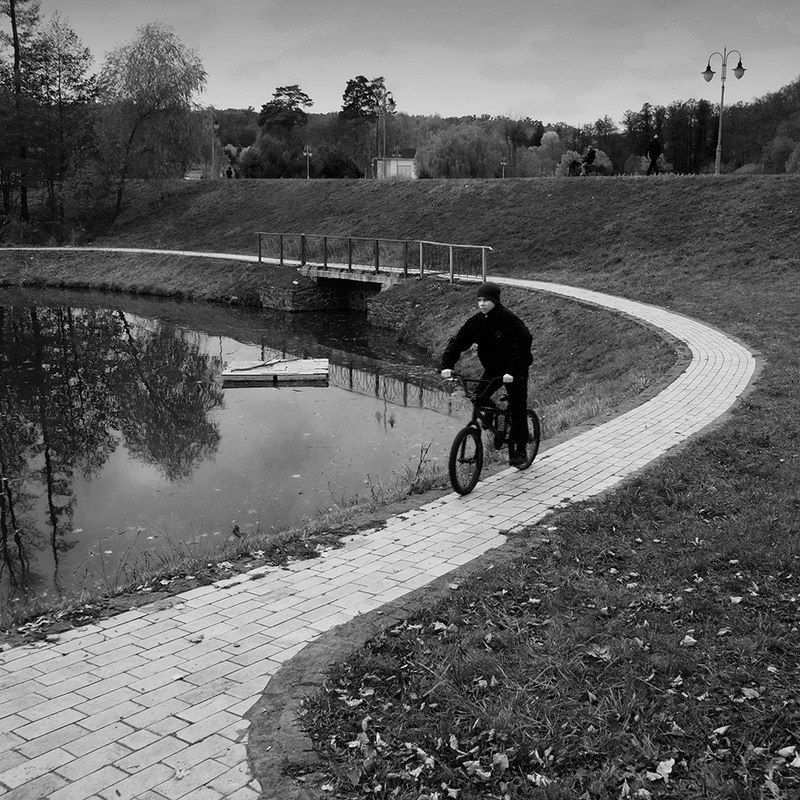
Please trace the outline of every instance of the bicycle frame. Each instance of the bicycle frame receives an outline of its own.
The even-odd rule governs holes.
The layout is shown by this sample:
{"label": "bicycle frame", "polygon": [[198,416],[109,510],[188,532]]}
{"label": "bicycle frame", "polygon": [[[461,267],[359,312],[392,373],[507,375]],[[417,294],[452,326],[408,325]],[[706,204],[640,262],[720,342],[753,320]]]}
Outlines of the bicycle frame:
{"label": "bicycle frame", "polygon": [[[503,395],[498,398],[498,402],[505,405],[479,405],[477,398],[483,391],[482,386],[488,388],[495,384],[497,385],[496,391],[503,385],[501,377],[486,380],[469,378],[459,374],[455,374],[450,378],[446,380],[460,383],[466,397],[472,401],[472,416],[469,424],[474,425],[480,429],[489,431],[504,443],[508,443],[508,439],[510,423],[510,414],[508,408],[508,395]],[[493,424],[492,418],[498,421],[502,419],[502,426]]]}

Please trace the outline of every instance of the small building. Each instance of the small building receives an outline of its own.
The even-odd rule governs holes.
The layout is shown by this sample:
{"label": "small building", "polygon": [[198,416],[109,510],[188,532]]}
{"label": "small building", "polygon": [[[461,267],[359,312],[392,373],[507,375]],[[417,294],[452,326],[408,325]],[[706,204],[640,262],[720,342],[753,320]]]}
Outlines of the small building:
{"label": "small building", "polygon": [[396,146],[383,165],[383,159],[379,158],[375,160],[375,174],[378,179],[415,179],[418,177],[415,164],[416,148],[403,148]]}

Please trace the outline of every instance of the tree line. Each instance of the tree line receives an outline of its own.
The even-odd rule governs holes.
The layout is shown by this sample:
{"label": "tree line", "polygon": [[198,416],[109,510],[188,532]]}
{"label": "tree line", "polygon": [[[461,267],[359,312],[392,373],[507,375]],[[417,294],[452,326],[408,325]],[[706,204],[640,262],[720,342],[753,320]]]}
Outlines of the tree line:
{"label": "tree line", "polygon": [[[571,166],[592,144],[597,150],[596,164],[601,173],[636,175],[648,170],[647,145],[657,134],[663,146],[662,169],[679,174],[700,174],[713,171],[719,125],[719,107],[704,100],[681,100],[665,106],[646,104],[638,111],[626,111],[619,125],[607,116],[580,127],[561,122],[545,123],[538,119],[483,116],[450,117],[410,115],[398,110],[392,92],[394,110],[384,111],[381,101],[387,92],[385,79],[359,76],[347,82],[340,112],[317,115],[306,111],[314,102],[297,86],[277,87],[272,99],[260,109],[228,109],[216,112],[221,122],[219,132],[232,166],[241,177],[305,177],[308,166],[312,178],[375,177],[375,162],[385,154],[380,136],[386,125],[386,156],[398,149],[416,149],[416,169],[420,178],[473,178],[567,176]],[[784,88],[748,103],[741,102],[724,109],[723,172],[740,170],[762,173],[800,172],[800,78]],[[312,154],[308,165],[302,152],[307,146]]]}
{"label": "tree line", "polygon": [[206,157],[204,150],[212,149],[213,123],[209,113],[198,110],[193,98],[206,84],[206,72],[196,53],[184,45],[170,27],[155,23],[142,26],[133,40],[110,51],[97,74],[93,73],[93,57],[70,26],[57,12],[43,21],[38,0],[1,0],[0,18],[8,22],[7,29],[0,30],[0,186],[2,235],[6,240],[34,237],[40,233],[62,241],[88,234],[113,222],[122,206],[128,182],[134,178],[168,177],[185,174],[188,163]]}
{"label": "tree line", "polygon": [[[60,241],[81,239],[111,224],[122,208],[129,180],[184,176],[194,164],[208,177],[281,178],[357,178],[377,176],[379,159],[400,149],[414,150],[417,175],[422,178],[521,178],[569,175],[571,165],[592,143],[597,150],[596,166],[604,174],[641,174],[646,168],[646,143],[657,133],[664,146],[663,169],[680,174],[706,173],[713,169],[720,109],[707,101],[690,99],[626,112],[619,124],[607,116],[581,126],[526,117],[412,115],[402,112],[402,98],[395,98],[384,77],[354,76],[344,84],[341,109],[331,113],[311,113],[315,101],[297,85],[279,86],[259,110],[202,108],[194,100],[205,87],[207,74],[198,56],[168,27],[154,22],[140,27],[131,41],[113,49],[95,72],[92,54],[58,12],[43,20],[37,0],[0,0],[0,151],[0,237],[8,241],[46,236]],[[800,172],[800,79],[753,102],[729,106],[724,113],[723,171]]]}

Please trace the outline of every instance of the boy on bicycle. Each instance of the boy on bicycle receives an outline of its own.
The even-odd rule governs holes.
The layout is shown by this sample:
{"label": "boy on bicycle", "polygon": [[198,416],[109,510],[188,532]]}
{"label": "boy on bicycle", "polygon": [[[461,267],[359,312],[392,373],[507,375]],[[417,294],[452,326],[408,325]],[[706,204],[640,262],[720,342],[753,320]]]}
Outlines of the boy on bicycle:
{"label": "boy on bicycle", "polygon": [[449,378],[461,354],[475,343],[478,347],[478,357],[484,369],[482,377],[487,383],[477,396],[480,405],[494,405],[491,395],[504,386],[508,394],[511,425],[509,451],[509,464],[515,466],[526,463],[527,456],[528,429],[526,411],[529,366],[532,362],[532,336],[524,322],[500,303],[501,287],[495,283],[487,282],[478,287],[478,313],[468,319],[448,344],[442,356],[440,368],[442,377]]}
{"label": "boy on bicycle", "polygon": [[586,176],[587,174],[587,167],[593,165],[596,155],[596,151],[593,145],[591,143],[588,147],[587,152],[582,158],[580,167],[581,175]]}

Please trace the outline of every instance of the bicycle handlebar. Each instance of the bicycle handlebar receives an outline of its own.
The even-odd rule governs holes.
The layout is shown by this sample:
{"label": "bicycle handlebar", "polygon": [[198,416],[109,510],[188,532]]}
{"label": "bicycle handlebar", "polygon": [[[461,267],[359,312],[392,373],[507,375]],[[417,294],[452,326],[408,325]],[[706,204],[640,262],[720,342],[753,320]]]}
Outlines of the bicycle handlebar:
{"label": "bicycle handlebar", "polygon": [[489,386],[496,384],[500,387],[503,383],[501,376],[488,379],[469,378],[459,373],[453,372],[450,378],[443,379],[444,382],[456,382],[460,383],[467,397],[474,400],[480,385]]}

